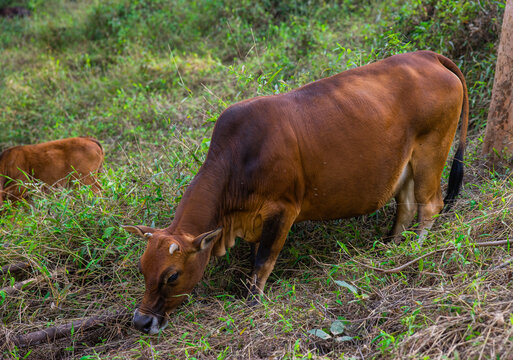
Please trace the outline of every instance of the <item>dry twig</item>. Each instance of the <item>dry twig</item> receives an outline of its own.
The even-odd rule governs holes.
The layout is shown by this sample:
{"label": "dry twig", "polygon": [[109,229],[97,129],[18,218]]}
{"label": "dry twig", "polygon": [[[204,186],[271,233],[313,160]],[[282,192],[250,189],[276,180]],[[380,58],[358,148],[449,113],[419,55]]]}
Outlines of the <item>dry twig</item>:
{"label": "dry twig", "polygon": [[[400,266],[390,269],[384,269],[361,263],[355,260],[354,261],[358,264],[365,267],[379,272],[388,274],[393,273],[398,273],[402,271],[406,268],[414,264],[423,259],[436,253],[457,250],[457,247],[447,247],[432,251],[416,258]],[[476,243],[469,245],[463,246],[459,249],[468,248],[489,247],[509,244],[512,242],[509,240],[502,240],[498,241],[492,241],[488,242]]]}

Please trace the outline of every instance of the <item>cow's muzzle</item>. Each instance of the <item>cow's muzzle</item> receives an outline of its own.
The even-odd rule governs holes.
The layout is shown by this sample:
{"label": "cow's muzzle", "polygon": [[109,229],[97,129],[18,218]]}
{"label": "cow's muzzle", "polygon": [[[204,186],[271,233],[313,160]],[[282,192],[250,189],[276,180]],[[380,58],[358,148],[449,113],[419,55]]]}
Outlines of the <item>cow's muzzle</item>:
{"label": "cow's muzzle", "polygon": [[156,334],[167,326],[168,322],[164,316],[159,316],[144,314],[139,311],[137,308],[134,313],[133,322],[135,328],[140,331],[147,334],[152,335]]}

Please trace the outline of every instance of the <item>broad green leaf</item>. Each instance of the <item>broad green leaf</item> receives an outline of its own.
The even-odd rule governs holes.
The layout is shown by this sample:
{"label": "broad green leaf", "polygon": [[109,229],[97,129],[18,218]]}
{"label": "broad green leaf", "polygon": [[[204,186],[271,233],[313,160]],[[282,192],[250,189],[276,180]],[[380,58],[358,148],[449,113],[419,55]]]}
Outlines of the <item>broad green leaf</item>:
{"label": "broad green leaf", "polygon": [[332,337],[321,329],[311,329],[313,330],[309,330],[308,333],[316,336],[324,340],[330,339]]}
{"label": "broad green leaf", "polygon": [[343,333],[345,327],[343,322],[339,320],[335,320],[331,325],[330,330],[333,335],[338,335]]}
{"label": "broad green leaf", "polygon": [[342,337],[338,337],[334,339],[338,342],[342,342],[349,341],[353,339],[353,337],[349,336],[340,336]]}
{"label": "broad green leaf", "polygon": [[342,287],[344,287],[353,293],[353,294],[357,294],[357,288],[352,285],[344,281],[340,280],[335,280],[334,282],[338,285]]}

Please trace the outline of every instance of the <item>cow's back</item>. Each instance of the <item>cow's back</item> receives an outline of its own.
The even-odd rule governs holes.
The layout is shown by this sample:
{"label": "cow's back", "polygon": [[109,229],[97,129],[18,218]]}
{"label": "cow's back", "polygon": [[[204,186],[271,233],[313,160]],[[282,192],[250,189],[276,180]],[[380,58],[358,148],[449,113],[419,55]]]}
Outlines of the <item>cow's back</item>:
{"label": "cow's back", "polygon": [[[240,194],[237,206],[259,207],[265,200],[286,199],[301,209],[297,221],[308,220],[343,218],[369,213],[381,207],[392,197],[410,156],[431,134],[447,134],[443,140],[451,143],[458,123],[445,121],[446,112],[460,112],[463,94],[461,81],[438,61],[434,52],[420,52],[395,56],[385,60],[320,80],[285,94],[252,99],[232,106],[219,119],[212,138],[211,151],[229,158],[228,164],[232,194]],[[255,204],[243,204],[241,197],[252,200]]]}

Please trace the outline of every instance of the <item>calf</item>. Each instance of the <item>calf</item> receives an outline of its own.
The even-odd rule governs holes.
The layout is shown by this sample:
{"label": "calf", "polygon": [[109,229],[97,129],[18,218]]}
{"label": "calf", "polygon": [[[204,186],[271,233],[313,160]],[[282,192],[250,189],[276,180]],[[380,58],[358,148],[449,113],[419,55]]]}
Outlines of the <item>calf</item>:
{"label": "calf", "polygon": [[4,151],[0,154],[0,208],[5,198],[9,198],[14,200],[22,198],[26,190],[18,181],[26,181],[39,180],[51,186],[60,185],[66,185],[72,180],[79,180],[82,184],[91,185],[94,192],[98,192],[101,188],[95,177],[100,169],[104,159],[104,152],[102,146],[96,139],[88,137],[77,137],[48,142],[34,145],[15,146]]}
{"label": "calf", "polygon": [[141,226],[126,226],[126,230],[148,239],[146,249],[140,260],[139,267],[145,278],[146,290],[141,304],[134,316],[135,328],[151,334],[156,333],[166,322],[166,316],[181,303],[201,278],[211,255],[222,256],[239,236],[256,247],[251,293],[261,293],[274,265],[292,224],[307,220],[323,220],[345,218],[371,213],[382,207],[393,197],[397,202],[397,214],[391,233],[398,237],[418,213],[418,232],[423,238],[444,205],[440,184],[442,172],[462,113],[460,142],[453,162],[446,199],[448,205],[455,198],[462,183],[463,169],[462,165],[468,121],[468,98],[464,77],[455,64],[444,56],[428,51],[398,55],[315,82],[284,94],[256,98],[237,103],[223,112],[215,126],[206,160],[182,197],[171,225],[163,230]]}

